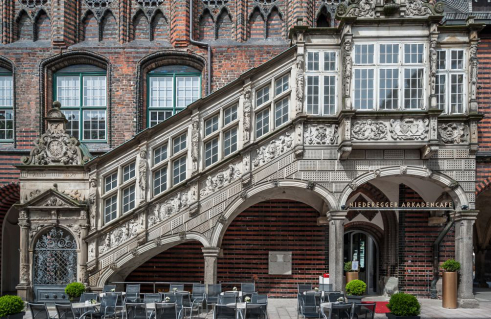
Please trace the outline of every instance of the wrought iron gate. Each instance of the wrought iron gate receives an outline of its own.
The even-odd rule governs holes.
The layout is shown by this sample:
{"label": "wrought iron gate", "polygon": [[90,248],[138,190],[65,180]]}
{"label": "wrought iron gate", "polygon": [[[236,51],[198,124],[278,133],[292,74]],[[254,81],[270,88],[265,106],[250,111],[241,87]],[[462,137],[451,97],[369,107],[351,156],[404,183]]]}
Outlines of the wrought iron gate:
{"label": "wrought iron gate", "polygon": [[52,228],[38,239],[34,247],[33,272],[33,285],[64,285],[76,281],[77,267],[77,245],[73,236],[68,232],[60,228]]}

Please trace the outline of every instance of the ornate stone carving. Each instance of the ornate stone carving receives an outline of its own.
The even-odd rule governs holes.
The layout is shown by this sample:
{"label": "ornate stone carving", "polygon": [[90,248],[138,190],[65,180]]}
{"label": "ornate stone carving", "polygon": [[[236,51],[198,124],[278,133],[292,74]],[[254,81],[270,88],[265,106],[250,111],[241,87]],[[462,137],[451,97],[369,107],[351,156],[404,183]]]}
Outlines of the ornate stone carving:
{"label": "ornate stone carving", "polygon": [[96,208],[97,198],[97,180],[94,176],[89,179],[89,202],[90,208],[89,206],[90,220],[90,226],[91,230],[95,230],[96,228],[96,212],[97,206]]}
{"label": "ornate stone carving", "polygon": [[243,154],[242,155],[242,166],[243,174],[245,174],[249,172],[250,170],[250,155],[249,153],[245,153]]}
{"label": "ornate stone carving", "polygon": [[224,187],[232,182],[237,179],[241,177],[242,174],[239,165],[241,164],[230,164],[228,169],[219,172],[214,176],[208,176],[204,184],[200,194],[202,196],[207,196]]}
{"label": "ornate stone carving", "polygon": [[25,263],[21,265],[20,274],[20,283],[22,284],[29,285],[30,283],[30,267],[28,263]]}
{"label": "ornate stone carving", "polygon": [[466,127],[464,123],[450,123],[446,124],[441,124],[438,129],[441,141],[446,144],[462,144],[467,142],[467,138]]}
{"label": "ornate stone carving", "polygon": [[386,125],[382,122],[378,121],[374,121],[370,120],[364,120],[358,121],[354,123],[352,131],[352,135],[353,139],[362,140],[381,140],[387,138],[387,129]]}
{"label": "ornate stone carving", "polygon": [[254,166],[258,167],[267,163],[273,160],[279,156],[292,149],[293,145],[293,138],[290,133],[286,132],[285,135],[281,136],[278,138],[273,140],[268,144],[261,147],[257,149],[257,155],[253,162]]}
{"label": "ornate stone carving", "polygon": [[75,200],[79,202],[85,201],[86,199],[84,195],[78,190],[64,190],[62,193]]}
{"label": "ornate stone carving", "polygon": [[396,120],[392,119],[389,126],[389,130],[391,137],[395,140],[424,140],[427,138],[429,130],[429,119],[422,119],[406,118],[408,119]]}
{"label": "ornate stone carving", "polygon": [[442,14],[444,10],[444,6],[440,1],[433,6],[430,2],[430,0],[407,0],[406,9],[406,14],[408,17],[415,16],[424,16],[438,14]]}
{"label": "ornate stone carving", "polygon": [[94,259],[96,257],[95,244],[94,242],[93,242],[88,245],[88,256],[90,260]]}
{"label": "ornate stone carving", "polygon": [[99,248],[99,253],[101,254],[106,253],[113,248],[118,246],[131,239],[137,236],[139,232],[142,229],[144,221],[142,220],[143,214],[140,216],[136,215],[129,221],[118,227],[105,235],[103,244]]}
{"label": "ornate stone carving", "polygon": [[314,189],[316,185],[316,183],[312,181],[309,181],[307,184],[306,188],[309,190],[314,190]]}
{"label": "ornate stone carving", "polygon": [[140,150],[139,158],[140,156],[139,165],[139,178],[140,198],[142,202],[146,202],[146,195],[147,173],[147,151],[145,147]]}
{"label": "ornate stone carving", "polygon": [[307,145],[333,145],[338,143],[338,137],[339,139],[338,130],[338,125],[332,124],[327,124],[325,125],[308,125],[305,130],[304,135],[304,143]]}
{"label": "ornate stone carving", "polygon": [[297,71],[296,80],[296,112],[297,114],[302,113],[303,110],[304,92],[305,74],[304,69],[304,59],[303,55],[298,55],[297,58],[296,67]]}
{"label": "ornate stone carving", "polygon": [[401,166],[400,167],[400,175],[404,175],[407,174],[407,168],[408,170],[407,166],[403,165]]}
{"label": "ornate stone carving", "polygon": [[140,254],[139,250],[138,252],[138,247],[136,247],[130,250],[130,254],[134,257],[138,257]]}
{"label": "ornate stone carving", "polygon": [[353,191],[357,189],[358,187],[359,186],[355,183],[349,183],[348,185]]}
{"label": "ornate stone carving", "polygon": [[244,200],[247,199],[247,191],[243,190],[240,194],[240,198]]}
{"label": "ornate stone carving", "polygon": [[50,207],[65,207],[69,206],[68,204],[59,198],[55,196],[52,196],[46,200],[41,206]]}
{"label": "ornate stone carving", "polygon": [[149,228],[165,220],[170,216],[176,213],[189,206],[188,190],[177,193],[178,194],[174,196],[162,202],[156,204],[151,210],[148,217],[148,222]]}
{"label": "ornate stone carving", "polygon": [[251,98],[251,89],[247,87],[244,93],[243,110],[244,114],[243,121],[243,141],[244,143],[248,143],[250,138],[251,120],[252,101]]}
{"label": "ornate stone carving", "polygon": [[[436,93],[436,83],[437,63],[437,58],[438,56],[436,48],[437,44],[437,39],[435,38],[430,41],[430,95],[435,95]],[[435,105],[432,105],[432,107],[436,107],[436,103]]]}
{"label": "ornate stone carving", "polygon": [[25,195],[25,200],[26,202],[40,195],[41,193],[42,192],[38,189],[33,191],[32,191],[28,194]]}
{"label": "ornate stone carving", "polygon": [[349,7],[344,4],[339,4],[336,13],[337,17],[374,17],[374,0],[351,0]]}
{"label": "ornate stone carving", "polygon": [[[470,99],[472,102],[476,101],[477,97],[477,93],[478,73],[478,69],[477,48],[477,44],[473,43],[470,48],[470,56],[469,60],[470,68]],[[477,110],[477,104],[472,106],[473,109]]]}
{"label": "ornate stone carving", "polygon": [[[353,63],[351,54],[352,46],[352,40],[349,38],[347,38],[344,43],[343,49],[344,61],[344,79],[343,86],[344,90],[343,93],[344,97],[348,97],[350,96],[351,86],[352,66],[352,62]],[[347,108],[351,108],[351,105],[348,105]]]}
{"label": "ornate stone carving", "polygon": [[381,176],[381,170],[379,169],[375,169],[373,172],[375,178],[377,178]]}
{"label": "ornate stone carving", "polygon": [[23,164],[28,165],[82,165],[90,159],[88,156],[84,156],[80,147],[80,142],[75,138],[66,133],[65,128],[67,120],[61,111],[59,102],[54,102],[52,110],[49,110],[47,116],[48,126],[45,133],[41,135],[41,137],[34,140],[34,147],[31,151],[29,156],[24,156],[21,160]]}
{"label": "ornate stone carving", "polygon": [[192,119],[192,134],[191,132],[192,140],[192,147],[191,151],[192,165],[192,174],[196,174],[198,171],[198,163],[199,141],[199,121],[198,117],[196,117]]}

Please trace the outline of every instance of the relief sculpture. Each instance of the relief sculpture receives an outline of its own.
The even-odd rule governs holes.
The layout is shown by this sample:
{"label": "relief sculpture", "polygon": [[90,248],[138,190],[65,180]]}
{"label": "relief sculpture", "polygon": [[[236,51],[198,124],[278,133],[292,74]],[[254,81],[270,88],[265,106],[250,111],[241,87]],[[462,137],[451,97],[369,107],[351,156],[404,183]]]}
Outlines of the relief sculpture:
{"label": "relief sculpture", "polygon": [[429,130],[429,119],[419,119],[407,118],[409,119],[397,120],[391,119],[389,129],[391,136],[394,140],[424,140],[427,138]]}
{"label": "relief sculpture", "polygon": [[338,125],[329,124],[327,125],[310,125],[305,129],[304,140],[305,145],[333,145],[338,143],[338,137],[339,139],[338,130]]}
{"label": "relief sculpture", "polygon": [[448,124],[443,124],[439,126],[438,131],[441,141],[446,144],[461,144],[467,142],[467,136],[466,127],[464,123],[450,123]]}
{"label": "relief sculpture", "polygon": [[239,179],[242,174],[241,170],[239,166],[241,164],[230,164],[227,170],[218,172],[214,177],[208,176],[201,192],[201,196],[207,196],[211,194],[229,184],[235,180]]}
{"label": "relief sculpture", "polygon": [[381,140],[387,138],[387,129],[386,125],[382,122],[378,121],[366,120],[361,120],[363,121],[358,121],[354,123],[352,130],[352,135],[353,139],[360,140]]}
{"label": "relief sculpture", "polygon": [[176,213],[189,206],[189,191],[187,190],[177,194],[177,195],[166,200],[164,202],[158,203],[152,208],[150,213],[148,217],[148,223],[149,227],[153,226],[163,221],[172,215]]}
{"label": "relief sculpture", "polygon": [[292,149],[293,145],[293,138],[290,133],[285,133],[285,135],[281,136],[277,139],[273,140],[267,145],[261,146],[257,151],[257,155],[253,162],[254,167],[258,167],[264,164],[268,163],[284,153]]}

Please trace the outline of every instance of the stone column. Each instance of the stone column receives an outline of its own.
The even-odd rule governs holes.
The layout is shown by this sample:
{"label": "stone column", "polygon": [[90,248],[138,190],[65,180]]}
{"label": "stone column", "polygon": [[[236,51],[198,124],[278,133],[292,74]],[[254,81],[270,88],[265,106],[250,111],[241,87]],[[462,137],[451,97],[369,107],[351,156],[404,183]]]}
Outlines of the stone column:
{"label": "stone column", "polygon": [[31,268],[29,260],[29,235],[30,225],[27,216],[27,212],[24,210],[19,213],[20,237],[20,276],[19,285],[16,287],[18,295],[25,300],[31,300],[30,292],[30,270]]}
{"label": "stone column", "polygon": [[473,291],[473,227],[479,211],[470,210],[468,211],[458,211],[452,214],[455,220],[455,250],[456,260],[460,262],[461,266],[460,273],[460,280],[458,288],[458,301],[459,307],[466,308],[475,308],[479,307],[479,303],[475,298]]}
{"label": "stone column", "polygon": [[344,220],[347,214],[347,211],[329,211],[327,214],[329,225],[329,265],[330,283],[332,283],[334,291],[344,291],[343,282],[344,256]]}
{"label": "stone column", "polygon": [[204,257],[205,262],[204,277],[204,282],[206,285],[211,284],[217,284],[217,261],[220,251],[220,247],[203,247],[202,250]]}
{"label": "stone column", "polygon": [[79,261],[80,269],[80,278],[79,280],[88,287],[89,286],[87,269],[88,253],[88,246],[86,241],[85,240],[89,232],[89,226],[88,224],[85,224],[81,225],[81,239],[80,256]]}

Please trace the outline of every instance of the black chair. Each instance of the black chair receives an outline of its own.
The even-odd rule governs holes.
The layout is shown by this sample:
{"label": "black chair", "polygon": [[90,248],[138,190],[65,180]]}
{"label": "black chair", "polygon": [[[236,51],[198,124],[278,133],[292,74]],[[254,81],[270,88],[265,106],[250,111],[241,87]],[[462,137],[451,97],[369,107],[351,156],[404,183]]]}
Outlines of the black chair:
{"label": "black chair", "polygon": [[158,303],[162,302],[162,296],[158,293],[147,293],[145,294],[144,295],[144,303]]}
{"label": "black chair", "polygon": [[268,302],[268,296],[266,295],[253,294],[252,297],[251,302],[254,304],[267,304]]}
{"label": "black chair", "polygon": [[91,313],[91,317],[100,318],[112,317],[116,318],[116,312],[117,296],[116,294],[110,295],[108,297],[107,293],[106,296],[102,298],[100,307],[99,312],[95,311]]}
{"label": "black chair", "polygon": [[116,285],[104,285],[103,290],[103,292],[115,292],[116,288]]}
{"label": "black chair", "polygon": [[53,319],[53,317],[50,317],[49,313],[45,304],[37,304],[29,303],[29,307],[31,312],[32,319]]}
{"label": "black chair", "polygon": [[355,319],[374,319],[375,313],[376,304],[374,303],[367,303],[365,304],[357,303],[353,305],[353,311],[352,318]]}
{"label": "black chair", "polygon": [[71,304],[55,304],[56,312],[57,310],[58,319],[76,319],[78,318],[75,313],[73,309]]}
{"label": "black chair", "polygon": [[299,314],[305,318],[320,318],[320,314],[318,310],[318,306],[316,297],[316,293],[312,291],[308,291],[310,292],[306,292],[304,298],[301,298],[300,308],[299,310]]}
{"label": "black chair", "polygon": [[222,290],[221,284],[208,284],[208,290],[206,296],[206,301],[207,309],[209,305],[216,304],[219,302],[220,292],[221,294]]}
{"label": "black chair", "polygon": [[126,319],[147,319],[146,303],[127,303],[125,304],[126,310]]}
{"label": "black chair", "polygon": [[307,291],[311,291],[312,289],[312,284],[298,284],[298,293],[302,293]]}
{"label": "black chair", "polygon": [[248,303],[246,304],[245,315],[245,319],[266,319],[267,317],[267,305],[265,304],[260,304]]}
{"label": "black chair", "polygon": [[98,294],[96,293],[83,293],[80,297],[80,302],[82,302],[94,300],[98,301]]}
{"label": "black chair", "polygon": [[328,298],[326,299],[330,302],[337,302],[339,298],[343,297],[344,299],[344,294],[340,292],[331,292],[327,294]]}
{"label": "black chair", "polygon": [[178,319],[178,313],[177,308],[175,303],[158,303],[154,306],[156,306],[155,310],[156,316],[155,314],[155,319]]}
{"label": "black chair", "polygon": [[172,292],[176,291],[178,292],[180,291],[184,291],[184,284],[172,283],[174,284],[170,284],[170,290],[168,290]]}
{"label": "black chair", "polygon": [[353,304],[349,303],[337,304],[333,303],[331,306],[329,319],[352,319]]}
{"label": "black chair", "polygon": [[140,284],[128,284],[126,287],[126,291],[125,302],[134,303],[139,303],[140,301]]}
{"label": "black chair", "polygon": [[235,306],[230,306],[218,304],[215,304],[214,309],[214,313],[213,318],[216,319],[236,319],[236,303]]}
{"label": "black chair", "polygon": [[333,284],[320,284],[319,286],[319,290],[321,291],[328,292],[332,292],[333,290]]}

